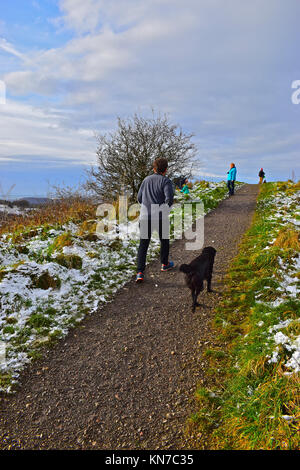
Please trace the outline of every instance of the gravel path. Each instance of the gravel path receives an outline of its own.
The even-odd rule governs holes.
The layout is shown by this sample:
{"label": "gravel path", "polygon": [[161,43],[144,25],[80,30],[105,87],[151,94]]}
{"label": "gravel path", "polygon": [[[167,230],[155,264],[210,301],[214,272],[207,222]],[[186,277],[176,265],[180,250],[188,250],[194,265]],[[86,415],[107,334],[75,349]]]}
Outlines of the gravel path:
{"label": "gravel path", "polygon": [[217,249],[212,287],[218,292],[201,294],[198,301],[205,303],[192,314],[190,294],[185,286],[183,274],[178,271],[178,266],[183,262],[189,262],[198,254],[184,249],[184,240],[176,241],[171,248],[171,256],[177,266],[176,270],[165,273],[159,271],[160,265],[158,261],[152,262],[147,269],[146,282],[139,286],[132,280],[116,295],[115,299],[96,314],[87,317],[79,328],[72,330],[66,339],[60,342],[26,370],[21,377],[22,387],[15,395],[0,398],[0,449],[180,449],[189,448],[189,443],[184,436],[186,420],[193,409],[193,395],[198,384],[204,381],[206,364],[201,353],[213,340],[210,323],[222,289],[222,280],[230,262],[237,252],[239,240],[249,226],[255,209],[258,185],[245,185],[233,197],[222,202],[217,209],[205,217],[205,246],[212,245]]}

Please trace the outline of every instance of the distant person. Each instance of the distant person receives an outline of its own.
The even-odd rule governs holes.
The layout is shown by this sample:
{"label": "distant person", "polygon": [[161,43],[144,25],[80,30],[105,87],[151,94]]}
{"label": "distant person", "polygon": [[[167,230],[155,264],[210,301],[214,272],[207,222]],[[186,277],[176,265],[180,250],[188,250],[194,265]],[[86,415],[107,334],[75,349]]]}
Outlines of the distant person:
{"label": "distant person", "polygon": [[174,194],[173,185],[170,179],[166,176],[168,165],[167,159],[163,158],[159,158],[154,161],[153,168],[154,173],[144,179],[138,193],[138,201],[141,205],[140,222],[140,243],[138,251],[137,270],[136,282],[141,283],[144,279],[144,272],[146,264],[146,257],[153,230],[157,229],[160,240],[160,245],[161,271],[168,271],[174,267],[174,263],[169,260],[169,212],[173,202]]}
{"label": "distant person", "polygon": [[174,184],[176,188],[177,189],[181,190],[183,186],[186,179],[186,177],[184,176],[180,176],[174,179]]}
{"label": "distant person", "polygon": [[231,163],[230,168],[230,169],[227,173],[227,185],[229,193],[230,196],[234,195],[234,189],[236,178],[237,171],[234,163]]}
{"label": "distant person", "polygon": [[188,179],[185,179],[184,184],[181,190],[179,191],[185,194],[189,194],[190,192],[188,186]]}
{"label": "distant person", "polygon": [[260,170],[258,175],[259,177],[259,184],[262,184],[265,177],[265,174],[262,167],[261,170]]}

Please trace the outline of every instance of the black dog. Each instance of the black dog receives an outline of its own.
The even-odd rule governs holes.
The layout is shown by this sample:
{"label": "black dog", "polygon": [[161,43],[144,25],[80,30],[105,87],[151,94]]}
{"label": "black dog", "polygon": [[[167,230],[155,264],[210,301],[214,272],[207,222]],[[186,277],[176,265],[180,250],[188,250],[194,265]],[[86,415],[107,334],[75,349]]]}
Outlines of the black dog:
{"label": "black dog", "polygon": [[191,290],[193,302],[192,309],[194,313],[196,306],[200,306],[197,302],[197,298],[199,294],[204,288],[203,281],[206,280],[207,282],[207,291],[212,292],[211,285],[212,276],[214,260],[216,253],[215,248],[211,247],[205,247],[202,251],[202,253],[189,264],[182,264],[179,269],[181,272],[185,273],[186,279],[186,283],[190,290]]}

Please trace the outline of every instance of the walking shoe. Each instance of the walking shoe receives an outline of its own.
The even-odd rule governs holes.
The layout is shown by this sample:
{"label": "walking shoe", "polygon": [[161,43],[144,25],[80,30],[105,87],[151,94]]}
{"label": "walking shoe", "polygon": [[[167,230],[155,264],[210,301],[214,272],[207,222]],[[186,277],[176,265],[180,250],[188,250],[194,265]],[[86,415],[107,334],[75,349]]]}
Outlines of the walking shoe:
{"label": "walking shoe", "polygon": [[144,274],[141,272],[139,272],[136,277],[136,283],[140,283],[144,281]]}
{"label": "walking shoe", "polygon": [[167,265],[162,264],[161,269],[161,271],[167,271],[173,268],[174,266],[174,262],[170,261]]}

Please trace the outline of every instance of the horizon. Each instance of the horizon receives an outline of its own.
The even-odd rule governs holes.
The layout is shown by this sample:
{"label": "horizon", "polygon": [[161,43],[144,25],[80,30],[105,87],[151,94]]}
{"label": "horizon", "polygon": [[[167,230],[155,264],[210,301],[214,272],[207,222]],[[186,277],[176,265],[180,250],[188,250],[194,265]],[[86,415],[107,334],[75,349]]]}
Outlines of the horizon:
{"label": "horizon", "polygon": [[[55,199],[55,197],[48,193],[40,194],[26,193],[28,194],[13,194],[5,195],[5,198],[0,192],[0,200],[11,202],[16,202],[23,199],[30,198],[42,199],[46,198]],[[198,179],[197,177],[190,181],[193,183],[193,184],[198,181],[202,180],[210,182],[220,182],[224,181],[225,183],[225,179],[219,178],[199,177]],[[257,181],[253,182],[248,182],[237,179],[237,182],[247,184],[258,184],[258,182]],[[285,182],[289,180],[290,180],[291,182],[292,178],[288,178],[285,180],[267,181],[268,183],[279,182]],[[298,180],[294,180],[295,183]]]}

